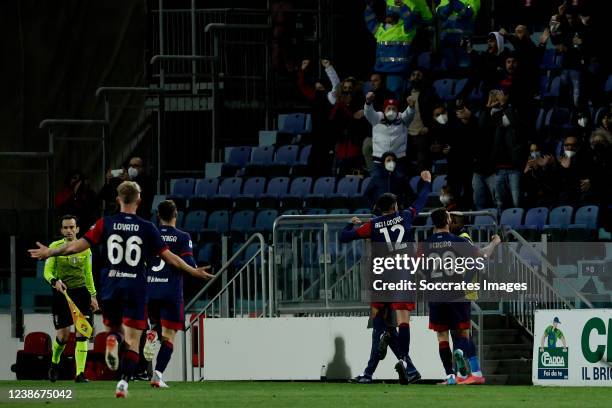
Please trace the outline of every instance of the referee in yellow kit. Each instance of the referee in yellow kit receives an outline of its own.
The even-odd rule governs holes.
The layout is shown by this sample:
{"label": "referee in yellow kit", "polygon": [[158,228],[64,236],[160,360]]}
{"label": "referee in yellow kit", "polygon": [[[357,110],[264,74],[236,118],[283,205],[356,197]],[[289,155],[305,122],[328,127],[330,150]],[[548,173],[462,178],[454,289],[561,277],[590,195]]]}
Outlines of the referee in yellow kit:
{"label": "referee in yellow kit", "polygon": [[[54,325],[56,330],[56,337],[53,342],[51,366],[48,373],[50,381],[54,382],[58,379],[60,358],[70,335],[70,329],[73,324],[72,316],[63,292],[66,291],[79,309],[93,325],[93,312],[98,309],[92,271],[91,249],[72,255],[47,258],[44,269],[44,279],[54,288],[53,293],[52,313]],[[84,373],[88,349],[87,338],[83,337],[77,332],[75,352],[76,368],[75,383],[88,383]],[[69,241],[76,240],[79,229],[77,216],[65,215],[61,219],[61,233],[64,238],[53,242],[48,246],[51,248],[58,247]]]}

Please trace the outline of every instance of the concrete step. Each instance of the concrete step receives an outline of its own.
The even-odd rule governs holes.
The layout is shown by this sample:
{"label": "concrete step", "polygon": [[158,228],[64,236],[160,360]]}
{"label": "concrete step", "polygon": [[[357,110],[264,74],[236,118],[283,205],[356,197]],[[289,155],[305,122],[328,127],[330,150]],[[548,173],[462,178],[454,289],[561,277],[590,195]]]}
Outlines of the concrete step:
{"label": "concrete step", "polygon": [[532,367],[532,359],[520,358],[518,359],[487,360],[484,361],[483,368],[484,373],[495,375],[496,374],[527,374],[531,375]]}
{"label": "concrete step", "polygon": [[532,358],[532,346],[525,343],[521,343],[519,344],[497,344],[483,345],[483,358],[486,360],[517,359],[524,358]]}
{"label": "concrete step", "polygon": [[527,343],[527,340],[519,329],[487,329],[485,325],[483,344],[487,345],[496,344],[522,344]]}
{"label": "concrete step", "polygon": [[531,374],[496,374],[490,375],[486,374],[486,384],[493,385],[531,385],[532,381]]}

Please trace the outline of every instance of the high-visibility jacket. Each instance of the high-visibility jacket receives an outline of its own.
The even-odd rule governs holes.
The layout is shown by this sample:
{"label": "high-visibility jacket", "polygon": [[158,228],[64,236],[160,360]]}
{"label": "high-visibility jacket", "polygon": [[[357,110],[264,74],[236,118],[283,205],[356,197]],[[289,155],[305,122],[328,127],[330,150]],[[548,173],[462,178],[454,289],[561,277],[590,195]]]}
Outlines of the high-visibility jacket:
{"label": "high-visibility jacket", "polygon": [[436,10],[441,22],[441,32],[440,37],[442,41],[451,42],[459,42],[462,36],[471,35],[474,31],[474,22],[478,11],[480,7],[480,0],[442,0]]}
{"label": "high-visibility jacket", "polygon": [[[433,16],[431,11],[428,5],[426,0],[403,0],[403,3],[411,10],[415,17],[415,24],[417,25],[422,22],[427,23],[431,23]],[[395,7],[395,0],[387,0],[387,7]],[[473,0],[478,1],[480,0]]]}
{"label": "high-visibility jacket", "polygon": [[410,10],[407,6],[404,5],[399,9],[400,19],[397,24],[388,27],[383,23],[376,22],[376,15],[371,7],[367,6],[365,12],[365,19],[367,27],[374,36],[377,41],[375,70],[378,72],[391,73],[403,73],[408,71],[410,59],[410,50],[412,41],[416,33],[414,29],[414,18]]}

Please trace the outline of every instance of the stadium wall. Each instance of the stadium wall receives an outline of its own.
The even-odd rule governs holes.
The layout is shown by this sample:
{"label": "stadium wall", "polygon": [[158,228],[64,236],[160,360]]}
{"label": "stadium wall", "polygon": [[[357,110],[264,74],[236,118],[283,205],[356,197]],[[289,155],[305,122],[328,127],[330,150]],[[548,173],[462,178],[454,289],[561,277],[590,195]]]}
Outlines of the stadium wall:
{"label": "stadium wall", "polygon": [[[369,357],[372,331],[367,328],[368,317],[314,317],[308,318],[235,319],[211,319],[204,322],[204,347],[205,353],[204,378],[211,380],[319,380],[324,371],[328,379],[346,379],[361,374]],[[411,318],[411,341],[410,356],[424,379],[440,379],[444,377],[444,371],[438,356],[438,345],[435,333],[428,329],[428,316],[417,316]],[[393,365],[398,362],[389,350],[387,358],[379,364],[374,379],[398,379]]]}

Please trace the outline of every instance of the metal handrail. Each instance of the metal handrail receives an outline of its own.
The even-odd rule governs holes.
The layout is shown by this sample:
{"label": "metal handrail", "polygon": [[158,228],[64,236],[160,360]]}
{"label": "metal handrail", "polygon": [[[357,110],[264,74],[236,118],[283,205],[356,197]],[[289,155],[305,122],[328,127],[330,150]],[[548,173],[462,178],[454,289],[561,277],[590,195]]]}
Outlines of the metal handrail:
{"label": "metal handrail", "polygon": [[[566,281],[565,277],[561,277],[556,275],[553,265],[538,251],[516,231],[512,229],[508,229],[505,233],[509,234],[524,246],[528,247],[531,252],[538,258],[543,270],[550,271],[554,277],[561,280],[572,292],[582,302],[589,308],[594,308],[593,304],[570,284]],[[562,299],[564,299],[548,282],[545,277],[540,275],[538,271],[534,269],[534,272],[539,279],[548,286],[558,296]],[[512,251],[516,252],[513,248]]]}
{"label": "metal handrail", "polygon": [[55,125],[84,125],[82,126],[91,125],[101,125],[103,126],[108,124],[107,120],[101,119],[43,119],[39,125],[39,129],[43,129]]}
{"label": "metal handrail", "polygon": [[161,55],[157,54],[151,58],[150,62],[151,66],[159,61],[168,60],[174,61],[178,60],[197,61],[215,61],[219,58],[217,56],[213,56],[191,55]]}
{"label": "metal handrail", "polygon": [[205,26],[204,32],[208,33],[210,31],[220,29],[269,29],[273,26],[266,24],[237,24],[215,23],[210,23]]}
{"label": "metal handrail", "polygon": [[205,286],[199,291],[185,307],[185,310],[188,310],[195,304],[199,297],[203,295],[213,283],[215,283],[220,276],[231,266],[236,259],[245,252],[249,244],[257,240],[259,241],[262,251],[265,247],[265,239],[261,233],[255,233],[245,242],[219,270],[215,273],[213,278],[209,280]]}
{"label": "metal handrail", "polygon": [[155,93],[159,93],[158,89],[147,87],[136,87],[114,86],[102,86],[96,89],[95,95],[97,99],[101,94],[110,92],[117,93],[126,93],[131,92],[146,93],[150,92]]}

